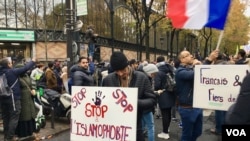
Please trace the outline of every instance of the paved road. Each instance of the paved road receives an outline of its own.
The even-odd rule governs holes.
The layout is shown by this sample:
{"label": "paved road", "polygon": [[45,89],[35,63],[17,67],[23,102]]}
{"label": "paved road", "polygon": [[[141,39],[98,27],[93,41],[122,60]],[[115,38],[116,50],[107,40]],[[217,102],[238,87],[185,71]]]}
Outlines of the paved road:
{"label": "paved road", "polygon": [[[205,110],[204,115],[203,133],[202,136],[199,137],[197,141],[221,141],[221,136],[217,136],[209,132],[210,128],[213,128],[214,126],[214,119],[213,112],[211,115],[211,111],[206,112]],[[172,122],[170,126],[170,139],[167,140],[170,141],[179,141],[180,139],[181,134],[181,130],[178,125],[178,122]],[[70,139],[70,131],[68,130],[64,132],[57,135],[50,139],[46,140],[47,141],[69,141]],[[161,139],[157,137],[157,134],[161,132],[162,127],[161,126],[161,119],[155,119],[155,123],[156,127],[155,126],[156,132],[156,140],[154,141],[166,141],[163,139]]]}

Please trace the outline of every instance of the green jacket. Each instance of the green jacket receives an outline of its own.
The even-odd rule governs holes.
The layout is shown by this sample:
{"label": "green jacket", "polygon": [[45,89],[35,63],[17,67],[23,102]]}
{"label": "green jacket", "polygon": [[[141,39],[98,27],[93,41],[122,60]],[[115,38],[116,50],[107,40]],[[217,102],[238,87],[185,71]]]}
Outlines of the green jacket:
{"label": "green jacket", "polygon": [[36,113],[33,97],[30,90],[35,89],[35,85],[32,85],[31,80],[31,78],[26,74],[23,75],[19,77],[20,82],[21,94],[21,111],[19,121],[25,121],[33,119],[37,118],[36,117],[37,111]]}

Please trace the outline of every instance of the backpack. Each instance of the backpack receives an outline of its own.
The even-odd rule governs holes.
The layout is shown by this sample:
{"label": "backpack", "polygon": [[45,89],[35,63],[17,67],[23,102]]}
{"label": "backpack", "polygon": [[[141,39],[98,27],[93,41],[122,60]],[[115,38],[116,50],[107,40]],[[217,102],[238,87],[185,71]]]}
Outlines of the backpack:
{"label": "backpack", "polygon": [[9,87],[7,82],[8,82],[5,74],[1,74],[3,75],[0,75],[0,96],[6,96],[4,97],[9,96],[11,96],[13,93],[13,89],[12,91],[13,86],[17,83],[18,79],[10,86],[12,87]]}
{"label": "backpack", "polygon": [[168,64],[166,64],[170,71],[167,73],[166,74],[166,90],[169,92],[174,92],[175,91],[176,83],[175,79],[174,68]]}

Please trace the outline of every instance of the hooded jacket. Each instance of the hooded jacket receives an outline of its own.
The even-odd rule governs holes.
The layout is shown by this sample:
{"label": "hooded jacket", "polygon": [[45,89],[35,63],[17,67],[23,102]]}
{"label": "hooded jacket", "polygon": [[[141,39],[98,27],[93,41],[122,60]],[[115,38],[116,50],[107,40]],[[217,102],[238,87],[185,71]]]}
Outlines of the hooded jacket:
{"label": "hooded jacket", "polygon": [[[166,74],[171,71],[174,71],[172,66],[169,66],[171,65],[164,62],[161,62],[156,64],[157,68],[158,67],[159,72],[156,74],[155,79],[155,90],[161,90],[166,89],[166,78],[167,80]],[[161,109],[169,108],[173,106],[174,106],[176,97],[175,93],[172,93],[165,90],[163,93],[158,96],[158,100],[159,106]]]}
{"label": "hooded jacket", "polygon": [[89,71],[86,69],[77,65],[77,66],[72,67],[71,70],[73,81],[73,85],[76,86],[93,86],[94,84],[94,80]]}
{"label": "hooded jacket", "polygon": [[[6,75],[6,76],[8,82],[9,87],[10,86],[18,79],[19,75],[23,74],[28,71],[28,70],[33,68],[34,65],[35,67],[35,62],[31,61],[29,62],[22,67],[18,68],[8,68],[0,66],[0,74],[1,76],[4,72]],[[12,89],[13,91],[14,99],[16,100],[20,100],[21,95],[20,90],[21,92],[20,86],[20,82],[19,79],[15,85],[14,85]]]}

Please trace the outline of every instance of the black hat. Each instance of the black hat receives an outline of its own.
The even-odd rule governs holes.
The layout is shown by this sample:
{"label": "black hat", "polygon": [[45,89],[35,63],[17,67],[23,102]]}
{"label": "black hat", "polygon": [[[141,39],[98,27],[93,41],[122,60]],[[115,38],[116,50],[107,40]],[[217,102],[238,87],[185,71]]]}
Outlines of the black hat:
{"label": "black hat", "polygon": [[129,63],[125,55],[121,52],[115,52],[111,55],[110,62],[111,66],[114,71],[118,70],[122,70],[123,69],[129,65]]}
{"label": "black hat", "polygon": [[165,60],[164,56],[158,56],[157,59],[157,63],[165,61]]}

